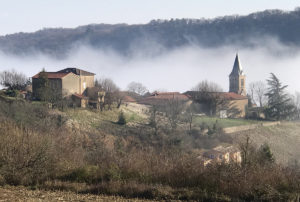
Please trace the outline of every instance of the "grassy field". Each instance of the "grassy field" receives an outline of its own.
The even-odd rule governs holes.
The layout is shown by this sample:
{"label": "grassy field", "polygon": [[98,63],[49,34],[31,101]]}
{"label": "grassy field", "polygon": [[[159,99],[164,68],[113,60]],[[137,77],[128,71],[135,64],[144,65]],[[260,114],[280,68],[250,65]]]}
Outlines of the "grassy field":
{"label": "grassy field", "polygon": [[199,125],[203,123],[204,123],[211,127],[217,122],[220,126],[224,128],[229,127],[239,126],[244,125],[256,124],[261,123],[261,121],[242,119],[229,119],[231,118],[223,119],[215,117],[199,116],[198,116],[194,119],[194,123],[195,125]]}
{"label": "grassy field", "polygon": [[246,137],[249,136],[251,143],[258,147],[266,142],[270,146],[271,150],[275,157],[277,162],[281,163],[285,165],[289,165],[293,164],[297,161],[300,162],[300,151],[299,147],[300,143],[300,122],[282,122],[280,125],[268,127],[260,127],[256,129],[247,131],[239,132],[231,135],[235,143],[238,144],[245,141]]}
{"label": "grassy field", "polygon": [[[149,115],[147,112],[149,109],[144,106],[140,105],[122,105],[121,109],[114,108],[111,110],[100,111],[88,109],[82,109],[78,108],[74,109],[68,109],[65,111],[65,115],[68,120],[69,124],[75,125],[75,128],[93,132],[102,130],[104,131],[109,128],[113,128],[117,130],[123,127],[117,124],[119,113],[123,110],[127,123],[127,125],[131,126],[137,124],[147,124],[149,120]],[[252,120],[242,119],[229,119],[231,118],[223,119],[215,117],[201,116],[195,116],[193,123],[194,127],[200,127],[204,122],[206,126],[212,127],[216,123],[223,128],[238,126],[256,124],[262,123],[263,121]]]}
{"label": "grassy field", "polygon": [[118,109],[114,108],[111,110],[100,111],[87,109],[69,109],[65,111],[66,115],[69,120],[70,124],[74,124],[78,128],[90,131],[92,131],[104,129],[108,127],[113,127],[117,128],[120,127],[117,123],[120,112],[123,111],[127,122],[129,125],[137,123],[142,123],[146,122],[145,117],[144,117],[138,113],[137,113],[129,108],[123,107],[121,108],[123,109]]}

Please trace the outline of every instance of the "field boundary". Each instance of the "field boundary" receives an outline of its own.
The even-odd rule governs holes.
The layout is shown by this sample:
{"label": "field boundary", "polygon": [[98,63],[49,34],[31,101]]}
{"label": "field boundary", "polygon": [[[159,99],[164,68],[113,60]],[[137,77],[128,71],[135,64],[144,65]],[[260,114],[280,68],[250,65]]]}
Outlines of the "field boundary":
{"label": "field boundary", "polygon": [[277,122],[270,122],[255,124],[240,126],[231,127],[225,128],[223,130],[225,134],[230,134],[243,131],[250,130],[260,127],[264,126],[265,127],[271,126],[280,125],[280,121],[275,121]]}

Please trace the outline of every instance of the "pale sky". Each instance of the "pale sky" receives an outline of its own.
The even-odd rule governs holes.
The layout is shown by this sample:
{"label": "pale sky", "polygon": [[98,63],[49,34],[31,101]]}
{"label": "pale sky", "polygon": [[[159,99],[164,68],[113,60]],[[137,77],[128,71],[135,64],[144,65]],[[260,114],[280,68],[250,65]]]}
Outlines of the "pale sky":
{"label": "pale sky", "polygon": [[108,24],[123,23],[133,24],[142,23],[146,23],[153,19],[188,18],[211,18],[219,16],[238,14],[243,15],[258,11],[262,11],[268,9],[294,10],[298,6],[300,2],[296,0],[0,0],[0,35],[2,35],[19,32],[30,32],[45,28],[66,27],[75,27],[82,25],[97,23],[110,23]]}

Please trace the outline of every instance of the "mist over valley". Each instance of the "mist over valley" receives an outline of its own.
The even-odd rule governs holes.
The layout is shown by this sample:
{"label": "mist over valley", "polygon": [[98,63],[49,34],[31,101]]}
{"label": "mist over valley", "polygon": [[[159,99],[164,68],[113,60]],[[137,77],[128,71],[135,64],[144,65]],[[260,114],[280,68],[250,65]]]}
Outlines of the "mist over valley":
{"label": "mist over valley", "polygon": [[238,51],[247,77],[247,83],[258,80],[267,80],[271,71],[279,76],[283,82],[289,85],[289,92],[300,91],[297,82],[299,71],[299,51],[298,44],[300,44],[300,11],[297,9],[293,11],[268,10],[251,14],[247,16],[228,16],[211,19],[194,19],[154,20],[147,24],[141,25],[132,25],[120,24],[114,25],[96,24],[84,26],[73,29],[45,29],[32,33],[19,33],[0,37],[0,70],[13,69],[24,72],[29,78],[44,68],[48,71],[55,71],[67,67],[76,67],[83,68],[96,73],[98,78],[103,77],[110,77],[124,90],[130,81],[143,82],[151,91],[160,89],[183,92],[190,89],[201,80],[211,80],[222,86],[226,92],[228,88],[228,76],[231,70],[235,55]]}

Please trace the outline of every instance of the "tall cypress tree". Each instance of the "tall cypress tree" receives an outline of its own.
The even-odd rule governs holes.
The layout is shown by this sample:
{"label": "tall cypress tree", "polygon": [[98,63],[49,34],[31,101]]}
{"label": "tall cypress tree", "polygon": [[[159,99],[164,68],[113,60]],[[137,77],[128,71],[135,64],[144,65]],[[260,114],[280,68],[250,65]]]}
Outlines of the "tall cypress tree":
{"label": "tall cypress tree", "polygon": [[293,110],[293,107],[291,103],[291,100],[285,92],[285,90],[288,86],[287,85],[283,85],[275,75],[275,74],[271,73],[271,77],[267,80],[268,86],[268,93],[267,91],[266,95],[268,98],[268,106],[266,110],[267,114],[268,117],[277,120],[287,119]]}

